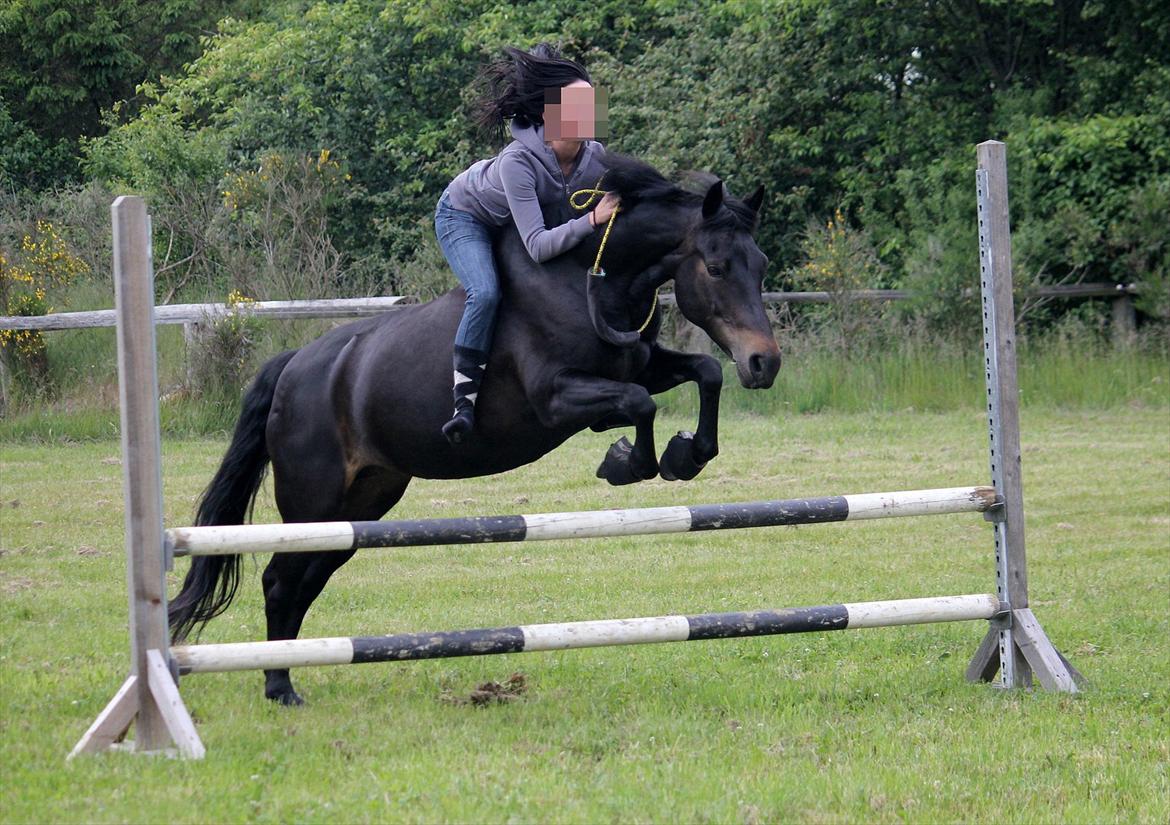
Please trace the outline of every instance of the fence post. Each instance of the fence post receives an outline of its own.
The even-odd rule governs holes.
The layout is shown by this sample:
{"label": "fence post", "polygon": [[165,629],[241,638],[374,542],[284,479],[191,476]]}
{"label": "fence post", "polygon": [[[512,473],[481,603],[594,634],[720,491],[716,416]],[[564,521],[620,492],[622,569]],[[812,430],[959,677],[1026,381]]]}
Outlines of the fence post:
{"label": "fence post", "polygon": [[1123,292],[1111,301],[1111,327],[1113,343],[1116,348],[1123,349],[1132,345],[1136,336],[1136,315],[1133,298],[1128,292]]}
{"label": "fence post", "polygon": [[196,369],[197,360],[200,356],[202,345],[207,334],[207,324],[203,321],[188,321],[183,324],[184,351],[185,367],[185,382],[188,389],[195,388],[197,368]]}

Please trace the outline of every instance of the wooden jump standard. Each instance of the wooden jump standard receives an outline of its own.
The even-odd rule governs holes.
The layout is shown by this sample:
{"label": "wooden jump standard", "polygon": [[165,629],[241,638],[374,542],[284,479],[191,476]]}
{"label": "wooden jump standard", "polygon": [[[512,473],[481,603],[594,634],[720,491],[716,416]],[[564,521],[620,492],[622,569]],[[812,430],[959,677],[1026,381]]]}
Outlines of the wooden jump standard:
{"label": "wooden jump standard", "polygon": [[[69,755],[99,752],[121,741],[136,720],[135,751],[156,752],[175,747],[182,756],[199,759],[206,753],[177,689],[179,673],[294,667],[735,637],[981,619],[991,625],[967,670],[967,679],[991,681],[998,671],[1004,689],[1031,686],[1033,673],[1044,689],[1075,692],[1082,677],[1051,644],[1028,606],[1023,519],[1005,146],[991,140],[978,146],[977,186],[986,379],[992,486],[748,503],[519,516],[380,522],[232,526],[163,530],[152,270],[149,219],[141,198],[120,197],[112,205],[131,639],[130,676]],[[164,575],[175,555],[320,550],[696,531],[974,511],[995,524],[997,593],[744,612],[544,624],[434,633],[169,647]]]}

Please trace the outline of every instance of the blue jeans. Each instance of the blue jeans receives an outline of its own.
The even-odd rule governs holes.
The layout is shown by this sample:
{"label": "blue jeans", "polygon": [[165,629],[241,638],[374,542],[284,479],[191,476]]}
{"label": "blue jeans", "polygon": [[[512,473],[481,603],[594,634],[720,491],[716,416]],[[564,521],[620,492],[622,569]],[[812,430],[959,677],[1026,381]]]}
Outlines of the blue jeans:
{"label": "blue jeans", "polygon": [[463,314],[455,339],[456,346],[486,354],[490,351],[500,296],[499,279],[493,255],[492,230],[471,214],[451,206],[446,192],[438,202],[435,214],[435,228],[439,244],[452,270],[465,290],[467,296]]}

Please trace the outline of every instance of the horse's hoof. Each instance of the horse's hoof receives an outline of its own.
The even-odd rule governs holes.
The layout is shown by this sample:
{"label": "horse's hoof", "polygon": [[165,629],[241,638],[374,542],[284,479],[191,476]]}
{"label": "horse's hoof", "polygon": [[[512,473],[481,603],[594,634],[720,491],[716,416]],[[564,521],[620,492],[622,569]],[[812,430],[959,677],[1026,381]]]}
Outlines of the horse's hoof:
{"label": "horse's hoof", "polygon": [[706,462],[699,463],[694,460],[694,450],[693,433],[680,430],[669,442],[660,460],[659,472],[662,478],[669,481],[682,480],[692,480],[705,466]]}
{"label": "horse's hoof", "polygon": [[615,486],[622,486],[651,478],[657,473],[657,468],[647,474],[637,472],[633,458],[633,447],[625,436],[612,444],[597,471],[596,476]]}
{"label": "horse's hoof", "polygon": [[282,706],[289,707],[301,706],[305,704],[304,700],[295,690],[291,689],[273,694],[266,694],[266,698],[279,704]]}

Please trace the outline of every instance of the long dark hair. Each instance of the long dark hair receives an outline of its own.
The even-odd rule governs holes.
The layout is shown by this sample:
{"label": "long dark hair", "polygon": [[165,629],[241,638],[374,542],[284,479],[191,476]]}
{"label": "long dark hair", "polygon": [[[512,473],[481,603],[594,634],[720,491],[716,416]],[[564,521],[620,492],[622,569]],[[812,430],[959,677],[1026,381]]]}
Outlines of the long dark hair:
{"label": "long dark hair", "polygon": [[477,99],[472,108],[472,120],[487,136],[496,137],[502,134],[505,122],[511,118],[521,127],[543,125],[543,111],[546,100],[546,90],[560,88],[580,79],[592,83],[590,76],[582,65],[561,55],[554,46],[543,42],[527,52],[514,48],[505,48],[504,55],[485,66],[476,80]]}

